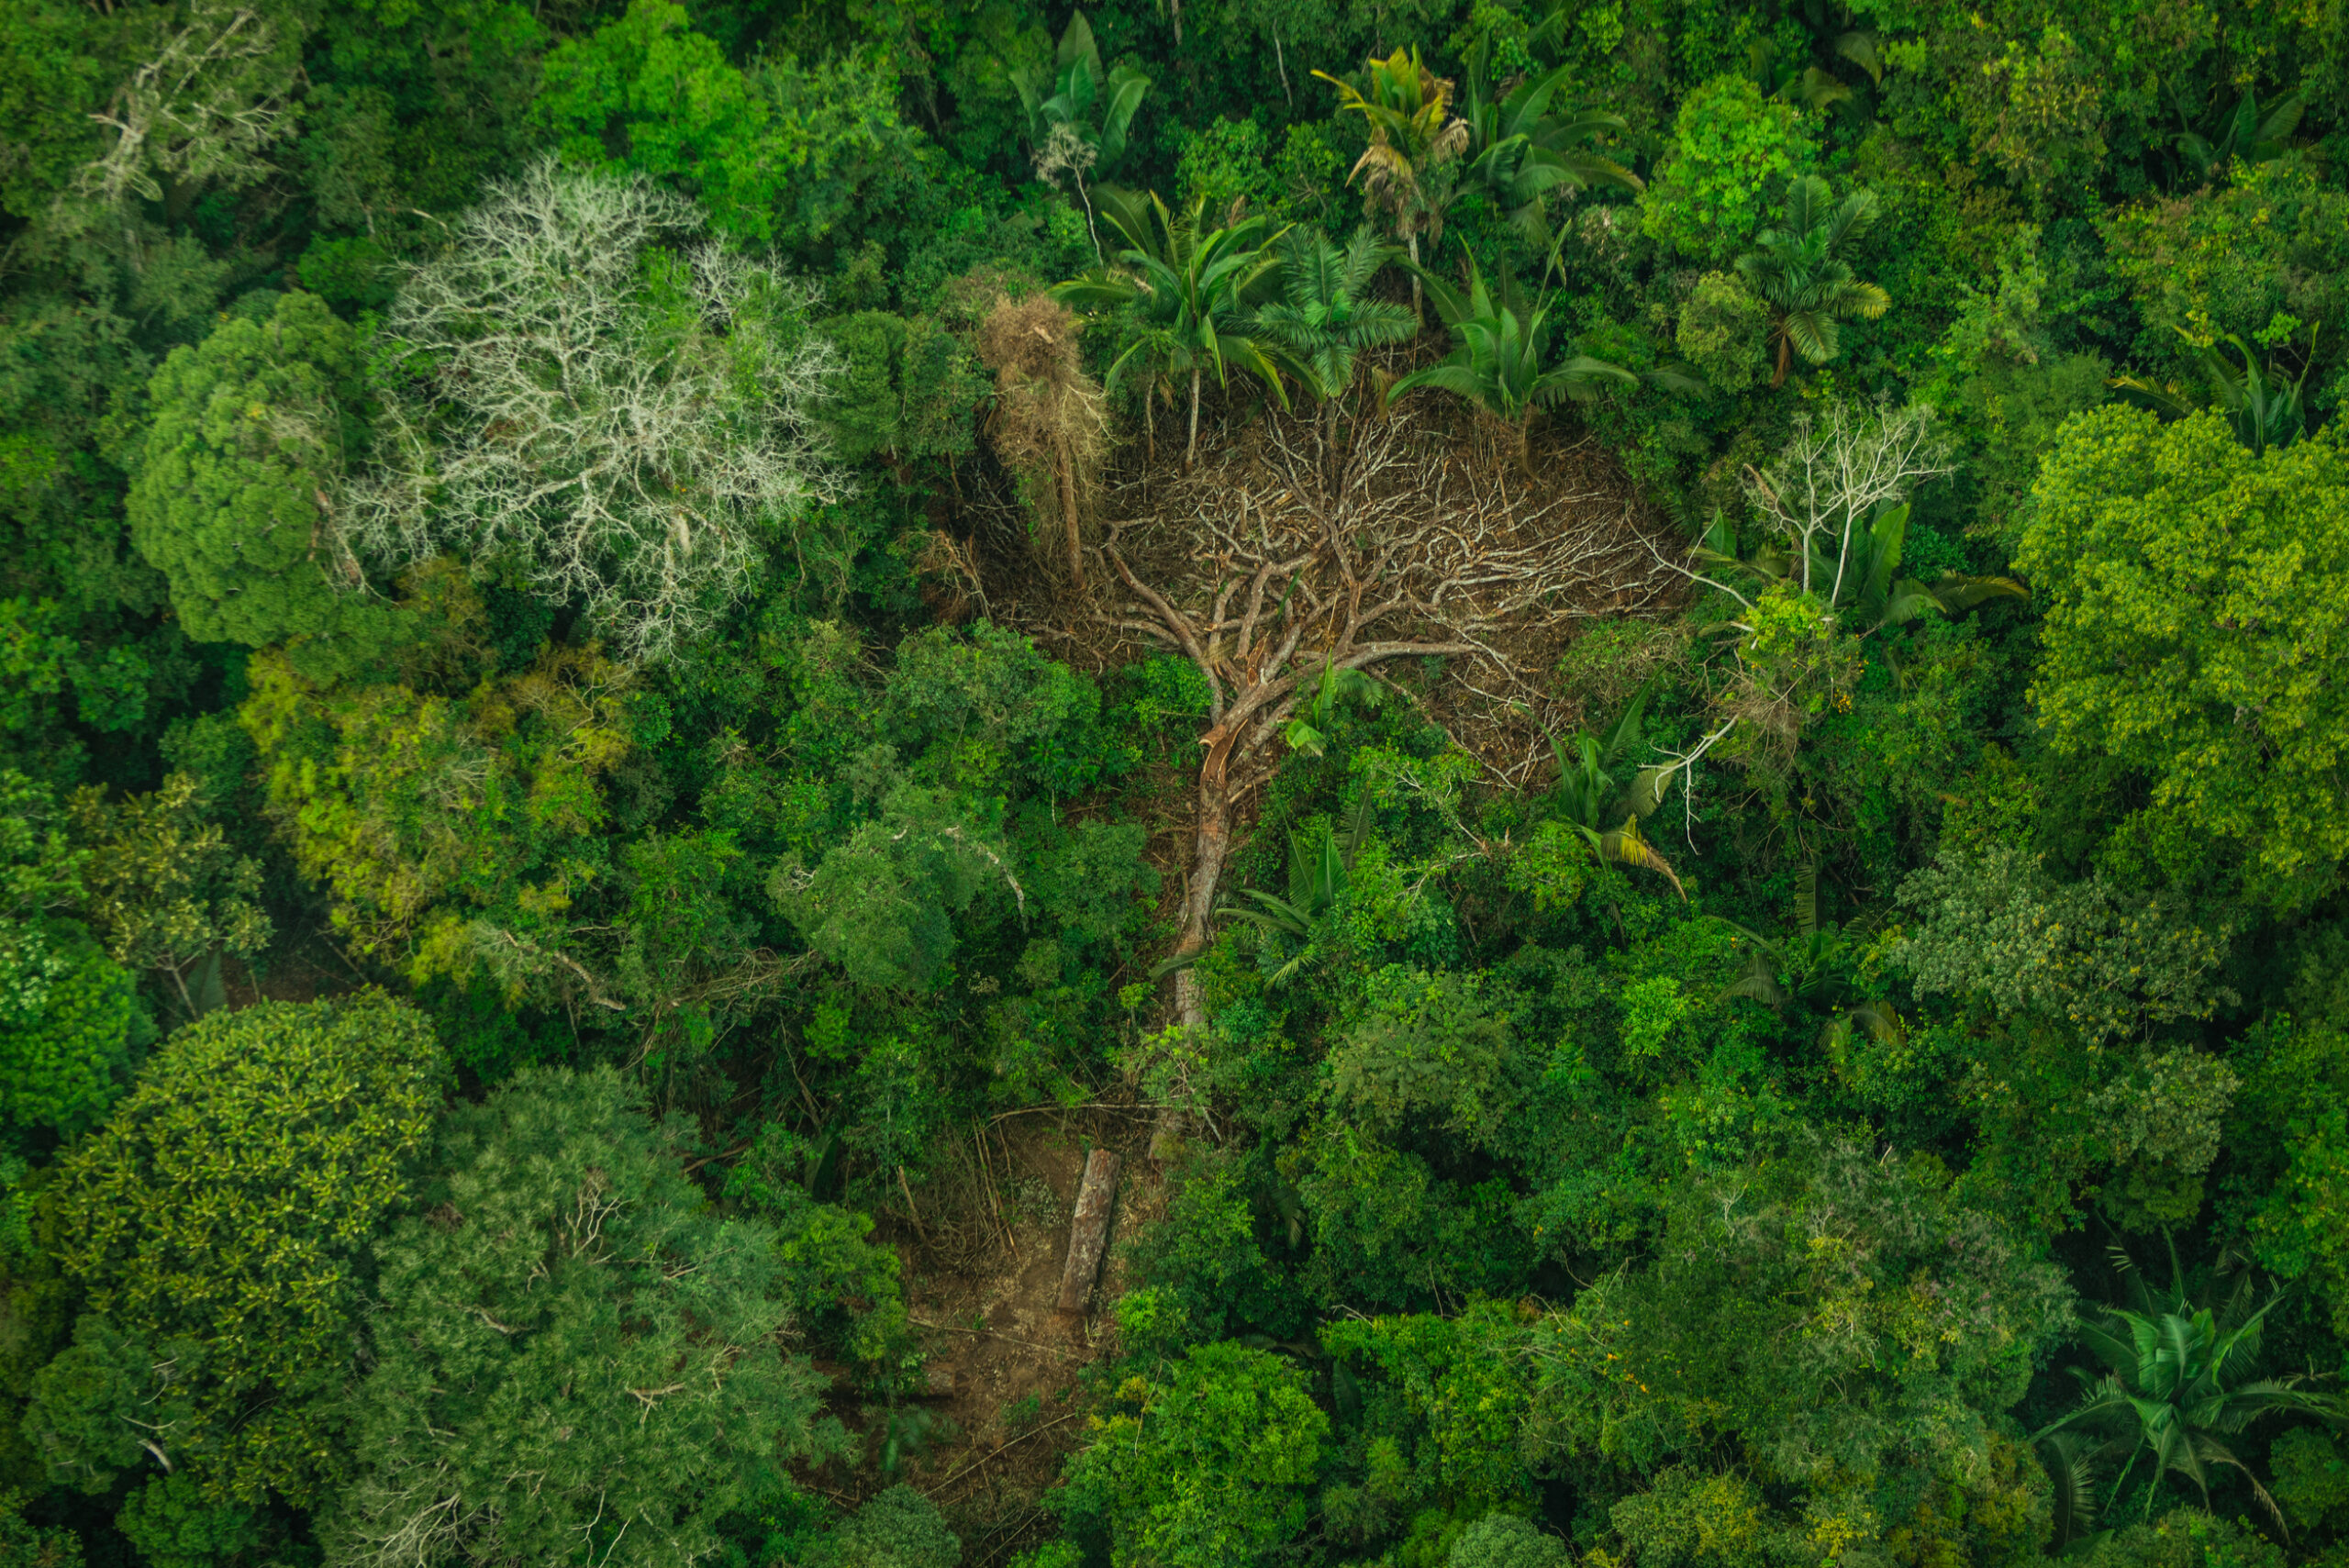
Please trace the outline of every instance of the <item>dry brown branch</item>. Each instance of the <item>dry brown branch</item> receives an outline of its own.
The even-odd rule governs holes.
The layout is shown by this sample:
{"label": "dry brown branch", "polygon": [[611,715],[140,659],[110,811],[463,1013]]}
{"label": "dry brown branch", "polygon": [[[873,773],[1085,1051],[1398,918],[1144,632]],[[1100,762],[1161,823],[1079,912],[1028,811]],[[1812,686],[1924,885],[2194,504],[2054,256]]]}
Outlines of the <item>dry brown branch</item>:
{"label": "dry brown branch", "polygon": [[1087,1412],[1078,1411],[1059,1417],[1009,1440],[957,1471],[935,1485],[922,1490],[924,1497],[933,1497],[952,1485],[980,1469],[1003,1453],[1069,1421],[1076,1419]]}

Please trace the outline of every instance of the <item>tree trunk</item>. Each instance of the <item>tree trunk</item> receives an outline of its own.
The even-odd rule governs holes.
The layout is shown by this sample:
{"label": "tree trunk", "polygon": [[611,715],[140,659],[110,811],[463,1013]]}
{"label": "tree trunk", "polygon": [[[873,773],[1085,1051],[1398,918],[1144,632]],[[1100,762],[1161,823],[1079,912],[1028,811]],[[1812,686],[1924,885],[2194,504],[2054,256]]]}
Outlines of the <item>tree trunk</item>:
{"label": "tree trunk", "polygon": [[1060,1314],[1081,1318],[1088,1307],[1101,1266],[1113,1212],[1119,1157],[1108,1150],[1097,1147],[1087,1155],[1074,1211],[1057,1305]]}
{"label": "tree trunk", "polygon": [[1074,587],[1082,593],[1087,586],[1082,560],[1076,489],[1073,458],[1064,436],[1056,439],[1056,452],[1060,495],[1062,504],[1070,568]]}
{"label": "tree trunk", "polygon": [[1790,339],[1781,327],[1778,339],[1778,351],[1775,374],[1771,384],[1774,389],[1783,384],[1790,370]]}
{"label": "tree trunk", "polygon": [[1154,466],[1155,456],[1154,440],[1154,412],[1155,394],[1158,389],[1156,381],[1153,377],[1145,383],[1144,403],[1146,450],[1146,466]]}
{"label": "tree trunk", "polygon": [[[1229,754],[1239,732],[1228,717],[1224,725],[1210,729],[1201,738],[1208,751],[1197,784],[1193,861],[1185,896],[1183,926],[1175,951],[1180,956],[1194,956],[1207,947],[1217,892],[1230,843],[1230,804],[1228,779]],[[1177,972],[1176,993],[1177,1021],[1187,1029],[1206,1028],[1204,1005],[1195,973],[1188,967]]]}
{"label": "tree trunk", "polygon": [[1087,221],[1088,234],[1096,250],[1097,264],[1105,261],[1096,225],[1094,211],[1090,205],[1089,196],[1081,173],[1072,173]]}
{"label": "tree trunk", "polygon": [[[1236,725],[1229,716],[1223,724],[1209,729],[1201,739],[1208,751],[1197,787],[1193,858],[1183,906],[1183,922],[1175,954],[1192,958],[1206,949],[1219,885],[1230,846],[1230,803],[1228,778],[1229,755],[1244,722]],[[1175,1017],[1177,1025],[1188,1034],[1203,1036],[1208,1025],[1202,990],[1195,967],[1187,964],[1175,973]],[[1149,1147],[1149,1158],[1163,1166],[1181,1147],[1189,1117],[1172,1105],[1160,1113]]]}
{"label": "tree trunk", "polygon": [[1202,372],[1196,365],[1191,373],[1188,439],[1183,466],[1184,473],[1189,472],[1194,462],[1198,425]]}
{"label": "tree trunk", "polygon": [[1419,328],[1423,331],[1425,326],[1422,301],[1422,284],[1417,270],[1420,261],[1418,233],[1415,228],[1407,237],[1408,254],[1414,268],[1411,284],[1413,314]]}
{"label": "tree trunk", "polygon": [[1536,408],[1530,405],[1520,419],[1516,430],[1516,454],[1519,465],[1530,483],[1537,477],[1531,459],[1530,435]]}

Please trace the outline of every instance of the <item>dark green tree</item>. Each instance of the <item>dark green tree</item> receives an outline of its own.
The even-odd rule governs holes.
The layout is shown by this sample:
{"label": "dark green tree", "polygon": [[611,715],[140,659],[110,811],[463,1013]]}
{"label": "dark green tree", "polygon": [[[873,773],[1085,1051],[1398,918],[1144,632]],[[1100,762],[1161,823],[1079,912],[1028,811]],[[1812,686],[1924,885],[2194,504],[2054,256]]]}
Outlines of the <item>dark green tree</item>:
{"label": "dark green tree", "polygon": [[820,1417],[824,1380],[787,1348],[793,1327],[782,1236],[758,1220],[718,1218],[682,1168],[691,1127],[649,1119],[639,1094],[607,1068],[583,1075],[530,1068],[483,1104],[455,1108],[438,1130],[421,1211],[400,1220],[376,1247],[384,1309],[373,1323],[373,1363],[351,1401],[355,1478],[334,1502],[323,1530],[336,1561],[357,1563],[473,1563],[565,1560],[577,1552],[661,1568],[685,1568],[716,1551],[718,1523],[730,1510],[789,1486],[788,1467],[842,1449],[839,1424]]}
{"label": "dark green tree", "polygon": [[115,1523],[149,1568],[223,1568],[255,1558],[268,1541],[271,1533],[260,1515],[240,1504],[207,1498],[200,1483],[186,1473],[156,1475],[127,1500]]}
{"label": "dark green tree", "polygon": [[957,457],[974,446],[974,417],[986,395],[986,384],[967,346],[929,317],[901,317],[880,311],[862,311],[822,323],[822,329],[839,349],[845,366],[827,392],[820,417],[837,457],[851,463],[879,455],[898,467],[919,460]]}
{"label": "dark green tree", "polygon": [[1565,1568],[1574,1560],[1570,1547],[1559,1537],[1545,1533],[1530,1519],[1510,1513],[1494,1512],[1471,1524],[1453,1545],[1446,1568]]}
{"label": "dark green tree", "polygon": [[898,1485],[870,1498],[817,1545],[808,1560],[814,1568],[956,1568],[963,1557],[962,1544],[930,1500],[909,1486]]}
{"label": "dark green tree", "polygon": [[314,295],[296,292],[281,297],[266,322],[232,317],[197,346],[174,350],[150,385],[153,417],[140,441],[128,506],[133,544],[169,580],[174,606],[190,637],[260,647],[284,643],[303,669],[322,677],[354,673],[379,661],[403,639],[403,615],[372,593],[346,541],[336,494],[358,436],[358,363],[351,331]]}

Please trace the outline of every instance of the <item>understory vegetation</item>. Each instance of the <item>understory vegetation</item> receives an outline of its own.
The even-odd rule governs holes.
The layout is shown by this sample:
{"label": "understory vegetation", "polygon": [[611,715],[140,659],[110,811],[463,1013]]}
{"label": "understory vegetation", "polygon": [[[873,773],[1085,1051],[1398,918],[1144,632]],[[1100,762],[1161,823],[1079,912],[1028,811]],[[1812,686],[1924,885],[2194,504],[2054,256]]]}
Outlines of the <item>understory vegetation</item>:
{"label": "understory vegetation", "polygon": [[[2349,1568],[2349,12],[2232,0],[10,0],[0,35],[0,1563],[17,1568]],[[1062,1272],[1088,1154],[1120,1157],[1107,1268]]]}

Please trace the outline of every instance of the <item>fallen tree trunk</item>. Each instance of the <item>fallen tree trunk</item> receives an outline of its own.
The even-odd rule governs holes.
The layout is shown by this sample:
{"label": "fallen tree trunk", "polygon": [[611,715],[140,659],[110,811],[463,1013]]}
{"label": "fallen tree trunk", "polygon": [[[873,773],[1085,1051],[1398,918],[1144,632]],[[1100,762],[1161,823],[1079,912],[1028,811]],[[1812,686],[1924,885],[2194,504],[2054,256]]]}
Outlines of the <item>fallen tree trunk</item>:
{"label": "fallen tree trunk", "polygon": [[1064,1315],[1082,1316],[1088,1307],[1106,1249],[1120,1162],[1119,1156],[1104,1148],[1095,1148],[1087,1157],[1074,1215],[1069,1245],[1058,1300],[1058,1310]]}

